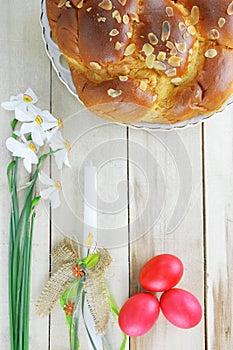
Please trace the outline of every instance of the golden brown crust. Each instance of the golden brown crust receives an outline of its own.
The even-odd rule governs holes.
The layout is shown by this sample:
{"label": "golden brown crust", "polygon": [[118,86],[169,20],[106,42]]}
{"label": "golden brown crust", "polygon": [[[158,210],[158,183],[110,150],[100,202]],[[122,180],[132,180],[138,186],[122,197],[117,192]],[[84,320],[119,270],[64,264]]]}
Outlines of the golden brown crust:
{"label": "golden brown crust", "polygon": [[60,0],[47,0],[47,13],[53,36],[61,50],[68,59],[74,83],[79,97],[87,107],[102,117],[126,123],[140,121],[155,123],[174,123],[189,119],[201,114],[209,114],[217,110],[233,94],[233,1],[220,0],[176,0],[70,0],[59,7]]}
{"label": "golden brown crust", "polygon": [[[165,52],[166,54],[169,52],[169,48],[166,46],[168,41],[173,44],[178,43],[185,43],[186,49],[184,53],[177,51],[176,56],[182,58],[180,66],[176,67],[178,75],[182,75],[185,71],[185,68],[187,68],[189,51],[192,47],[194,42],[194,38],[190,35],[188,38],[183,38],[184,31],[179,29],[178,24],[183,21],[183,16],[181,11],[178,7],[174,7],[171,1],[167,0],[144,0],[141,5],[139,11],[140,23],[135,23],[135,41],[139,52],[142,49],[143,45],[148,42],[148,33],[156,33],[158,38],[162,38],[162,33],[163,23],[169,22],[170,28],[170,35],[167,41],[159,40],[158,44],[154,48],[154,53],[157,57],[160,52]],[[166,13],[166,8],[173,8],[173,16],[168,17]],[[170,69],[173,68],[169,65],[168,60],[163,61],[166,65],[166,69]]]}
{"label": "golden brown crust", "polygon": [[[216,42],[224,46],[233,48],[233,39],[232,35],[233,31],[233,15],[228,15],[227,11],[229,4],[233,1],[229,0],[182,0],[177,2],[183,4],[190,12],[193,6],[198,6],[200,13],[200,20],[197,25],[198,32],[202,35],[201,36],[207,40],[211,40],[211,30],[214,29],[218,30],[220,35],[219,39],[216,40]],[[225,21],[225,23],[219,20],[223,18]],[[224,23],[222,27],[222,23]]]}
{"label": "golden brown crust", "polygon": [[[126,33],[130,31],[130,23],[123,25],[114,18],[111,15],[113,11],[118,11],[122,17],[124,13],[129,13],[136,10],[136,2],[127,2],[124,8],[119,4],[118,0],[112,1],[114,8],[112,11],[108,11],[104,10],[97,5],[102,1],[89,0],[84,3],[82,8],[78,12],[79,34],[79,44],[80,54],[85,63],[89,63],[93,61],[103,65],[110,63],[118,63],[123,57],[124,50],[129,40]],[[123,44],[121,50],[116,50],[114,47],[116,40]],[[120,33],[115,36],[110,36],[109,33],[114,29]],[[86,10],[91,7],[89,14]],[[91,44],[87,43],[91,40]]]}
{"label": "golden brown crust", "polygon": [[72,73],[72,77],[77,90],[78,95],[85,105],[93,112],[103,114],[102,116],[115,121],[127,123],[133,119],[135,121],[140,121],[146,113],[150,111],[149,107],[153,107],[153,94],[143,91],[139,88],[140,82],[130,79],[124,82],[120,81],[118,78],[98,83],[91,82],[83,73],[78,72],[72,64],[69,65]]}

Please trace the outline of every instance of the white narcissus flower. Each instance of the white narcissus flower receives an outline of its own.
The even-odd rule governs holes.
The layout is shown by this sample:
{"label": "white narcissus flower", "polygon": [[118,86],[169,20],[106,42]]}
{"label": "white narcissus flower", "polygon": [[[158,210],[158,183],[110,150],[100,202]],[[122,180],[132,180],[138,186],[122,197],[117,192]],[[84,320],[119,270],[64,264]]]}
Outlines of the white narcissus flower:
{"label": "white narcissus flower", "polygon": [[60,150],[55,153],[54,152],[55,160],[59,170],[62,169],[63,164],[64,164],[69,167],[71,167],[68,157],[68,153],[71,149],[71,147],[69,141],[65,140],[62,136],[59,130],[57,133],[53,134],[49,139],[49,145],[53,151]]}
{"label": "white narcissus flower", "polygon": [[49,177],[42,171],[39,174],[39,179],[42,184],[46,186],[46,188],[41,189],[40,193],[41,197],[45,200],[49,199],[51,201],[51,205],[53,209],[59,207],[60,203],[60,193],[62,189],[61,183],[59,181],[55,181],[53,180]]}
{"label": "white narcissus flower", "polygon": [[26,93],[22,93],[16,96],[12,96],[10,97],[10,101],[4,102],[1,104],[2,108],[3,108],[6,110],[12,111],[16,109],[16,107],[19,108],[24,111],[36,109],[35,105],[34,107],[33,105],[38,101],[37,97],[33,91],[33,90],[29,88],[24,92]]}
{"label": "white narcissus flower", "polygon": [[32,164],[37,164],[38,162],[38,158],[36,154],[38,150],[37,144],[36,146],[32,141],[28,141],[24,138],[22,143],[18,141],[12,137],[11,137],[6,140],[6,145],[7,149],[13,153],[13,156],[23,158],[23,162],[26,169],[30,174],[32,170]]}
{"label": "white narcissus flower", "polygon": [[34,142],[40,146],[44,145],[44,140],[46,139],[46,135],[44,131],[42,130],[43,116],[43,112],[39,110],[38,111],[34,110],[30,111],[24,111],[20,109],[16,108],[15,111],[15,119],[23,123],[20,129],[20,135],[24,135],[30,133],[31,133],[31,137],[33,141]]}
{"label": "white narcissus flower", "polygon": [[15,110],[15,118],[19,121],[23,123],[20,130],[21,134],[22,135],[30,133],[33,141],[40,146],[42,146],[47,136],[45,132],[53,127],[55,131],[63,125],[61,119],[58,120],[51,115],[48,110],[42,111],[40,109],[28,111],[23,111],[17,107]]}

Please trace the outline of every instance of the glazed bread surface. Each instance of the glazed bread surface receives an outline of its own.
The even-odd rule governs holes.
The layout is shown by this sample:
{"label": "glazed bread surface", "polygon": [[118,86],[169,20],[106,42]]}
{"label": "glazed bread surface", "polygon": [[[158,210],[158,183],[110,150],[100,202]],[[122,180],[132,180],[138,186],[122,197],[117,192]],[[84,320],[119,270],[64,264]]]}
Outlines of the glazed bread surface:
{"label": "glazed bread surface", "polygon": [[86,107],[99,116],[123,123],[137,122],[162,123],[171,124],[184,121],[200,115],[207,115],[219,109],[233,93],[233,1],[221,0],[99,0],[46,0],[47,14],[53,37],[62,52],[68,60],[74,84],[78,95]]}

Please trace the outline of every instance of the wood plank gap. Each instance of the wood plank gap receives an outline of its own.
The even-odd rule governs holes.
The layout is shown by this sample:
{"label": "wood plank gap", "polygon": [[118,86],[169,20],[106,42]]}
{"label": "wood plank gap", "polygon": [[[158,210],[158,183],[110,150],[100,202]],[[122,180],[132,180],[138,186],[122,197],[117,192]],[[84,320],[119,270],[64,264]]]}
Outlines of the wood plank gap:
{"label": "wood plank gap", "polygon": [[205,344],[205,350],[208,350],[208,323],[207,302],[208,290],[207,279],[207,240],[206,207],[206,178],[205,151],[205,126],[203,122],[201,127],[202,145],[202,188],[203,216],[203,249],[204,267],[203,265],[204,271],[204,327],[205,341],[204,346]]}
{"label": "wood plank gap", "polygon": [[[51,255],[52,243],[52,219],[51,206],[50,204],[49,211],[49,276],[50,278],[52,267]],[[51,313],[49,314],[48,331],[48,350],[51,350]],[[50,162],[50,175],[51,173],[51,160]]]}
{"label": "wood plank gap", "polygon": [[[52,261],[51,257],[52,245],[52,215],[51,204],[49,207],[49,277],[50,277],[52,269]],[[50,111],[51,115],[53,111],[52,86],[52,72],[53,68],[51,62],[50,64]],[[48,350],[51,350],[51,313],[49,314],[48,331]],[[52,166],[51,155],[49,158],[49,172],[50,178],[52,175]]]}
{"label": "wood plank gap", "polygon": [[[128,211],[127,209],[128,215],[128,276],[129,286],[128,297],[130,297],[131,293],[130,283],[131,281],[131,249],[130,244],[131,240],[130,229],[130,190],[129,188],[130,182],[129,174],[130,176],[129,169],[130,165],[129,162],[129,127],[127,127],[126,130],[127,148],[127,152],[126,150],[127,156],[127,201]],[[131,340],[129,336],[129,350],[130,350],[131,346]]]}
{"label": "wood plank gap", "polygon": [[53,80],[52,77],[53,79],[52,73],[53,75],[53,68],[51,62],[50,65],[50,112],[52,115],[53,109],[53,102],[52,87]]}

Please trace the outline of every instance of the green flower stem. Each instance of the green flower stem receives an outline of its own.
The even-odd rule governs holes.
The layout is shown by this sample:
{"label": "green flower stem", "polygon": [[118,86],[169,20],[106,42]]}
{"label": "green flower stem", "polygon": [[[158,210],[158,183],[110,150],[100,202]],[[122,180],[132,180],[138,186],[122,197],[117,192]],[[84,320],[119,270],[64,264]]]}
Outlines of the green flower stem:
{"label": "green flower stem", "polygon": [[16,342],[15,340],[17,332],[17,326],[15,327],[17,323],[16,312],[16,296],[17,284],[16,286],[17,267],[14,263],[14,256],[16,260],[18,260],[19,248],[19,244],[17,244],[16,233],[18,225],[19,217],[19,209],[17,192],[18,174],[18,163],[19,159],[16,158],[12,167],[11,184],[10,188],[11,192],[12,202],[12,210],[10,226],[10,242],[9,247],[10,251],[9,258],[9,271],[10,275],[9,282],[10,305],[10,333],[12,338],[14,331],[15,335],[14,338],[10,340],[12,345],[14,341],[14,347],[16,350]]}
{"label": "green flower stem", "polygon": [[32,240],[35,214],[33,209],[40,199],[40,197],[33,198],[35,186],[38,177],[40,166],[48,156],[55,153],[57,151],[52,151],[40,157],[37,165],[33,174],[29,185],[25,194],[23,205],[21,211],[19,210],[18,191],[18,172],[19,158],[16,157],[8,166],[7,173],[12,208],[10,218],[9,253],[8,261],[9,263],[8,277],[9,291],[9,312],[10,326],[11,350],[28,350],[29,328],[30,294],[30,280],[31,262]]}
{"label": "green flower stem", "polygon": [[83,289],[83,281],[85,277],[84,275],[79,281],[77,292],[75,300],[75,304],[74,308],[75,312],[72,316],[71,320],[70,329],[70,342],[71,350],[75,350],[79,349],[80,345],[78,335],[79,317],[79,312],[78,310],[80,297]]}
{"label": "green flower stem", "polygon": [[85,293],[83,290],[82,297],[82,314],[83,318],[86,331],[87,331],[88,337],[93,348],[93,350],[99,350],[96,347],[91,335],[91,333],[89,331],[88,327],[86,323],[84,312],[85,297]]}
{"label": "green flower stem", "polygon": [[[21,252],[19,262],[20,269],[19,270],[19,278],[17,284],[19,300],[17,300],[17,303],[19,315],[19,346],[20,350],[29,349],[25,345],[25,335],[26,319],[28,319],[26,304],[27,290],[30,283],[30,277],[28,274],[28,246],[29,242],[28,237],[28,233],[30,224],[31,206],[26,206],[25,216],[24,214],[25,219],[22,226],[23,228],[23,234],[21,246]],[[31,204],[31,197],[30,202]]]}
{"label": "green flower stem", "polygon": [[[115,319],[118,324],[119,310],[119,309],[112,295],[110,295],[109,299],[109,303],[113,316]],[[123,336],[123,340],[121,345],[120,350],[125,350],[127,342],[128,336],[124,333],[122,331]]]}
{"label": "green flower stem", "polygon": [[124,334],[122,343],[120,349],[121,350],[125,350],[128,338],[129,337],[125,334]]}
{"label": "green flower stem", "polygon": [[13,206],[13,210],[15,223],[15,227],[17,226],[19,218],[19,208],[17,192],[17,186],[18,180],[17,182],[18,176],[18,160],[19,162],[18,156],[15,161],[15,166],[13,174],[13,183],[12,192]]}
{"label": "green flower stem", "polygon": [[[26,248],[27,240],[27,236],[30,225],[29,224],[31,212],[31,208],[32,196],[35,183],[38,173],[36,171],[33,177],[32,183],[28,189],[26,196],[25,203],[21,213],[16,233],[16,238],[15,242],[16,248],[13,254],[13,264],[17,273],[17,277],[15,276],[12,278],[16,278],[17,283],[16,306],[16,325],[18,321],[18,334],[15,340],[19,346],[19,350],[28,350],[25,348],[23,348],[23,341],[24,327],[23,329],[24,321],[24,302],[23,304],[25,289],[28,282],[29,281],[25,280],[25,270],[24,263],[25,265],[27,246]],[[18,254],[17,250],[18,246],[20,250],[20,254]]]}
{"label": "green flower stem", "polygon": [[32,245],[32,241],[34,225],[35,216],[35,212],[33,212],[31,218],[31,225],[30,234],[28,238],[27,251],[27,266],[26,264],[27,270],[27,277],[28,281],[27,288],[25,295],[25,327],[24,332],[25,330],[24,345],[24,349],[27,349],[28,347],[29,331],[29,322],[30,302],[30,281],[31,277],[30,273],[31,269],[31,265]]}
{"label": "green flower stem", "polygon": [[14,350],[14,333],[13,328],[14,320],[15,302],[12,287],[12,278],[11,274],[12,266],[12,246],[13,240],[14,224],[14,220],[13,213],[11,213],[10,220],[10,227],[9,244],[9,248],[8,267],[8,275],[9,291],[8,289],[9,297],[9,308],[10,328],[10,335],[11,349]]}
{"label": "green flower stem", "polygon": [[[79,300],[81,292],[81,291],[83,287],[82,285],[80,286],[81,279],[78,279],[78,280],[74,282],[70,289],[67,290],[61,295],[60,299],[60,303],[63,311],[65,306],[70,300],[71,299],[75,299],[75,304],[74,309],[75,314],[71,315],[73,316],[67,315],[66,318],[67,324],[69,332],[70,348],[70,350],[77,350],[81,347],[80,346],[78,335],[74,340],[75,326],[78,332],[78,329],[79,313],[77,309],[75,307],[78,307]],[[75,343],[76,340],[76,345]]]}
{"label": "green flower stem", "polygon": [[[13,277],[17,275],[16,267],[13,260],[13,256],[15,255],[17,260],[17,258],[19,253],[19,245],[15,244],[16,236],[16,229],[18,225],[19,217],[19,209],[17,192],[18,176],[18,158],[16,158],[15,161],[15,167],[13,172],[12,185],[12,206],[14,218],[14,229],[12,232],[13,245],[12,248],[12,288],[13,294],[15,290],[16,292],[16,278]],[[14,299],[13,304],[13,315],[15,315],[16,307],[16,298],[12,298]],[[17,321],[17,319],[13,319],[14,323],[14,325]]]}

